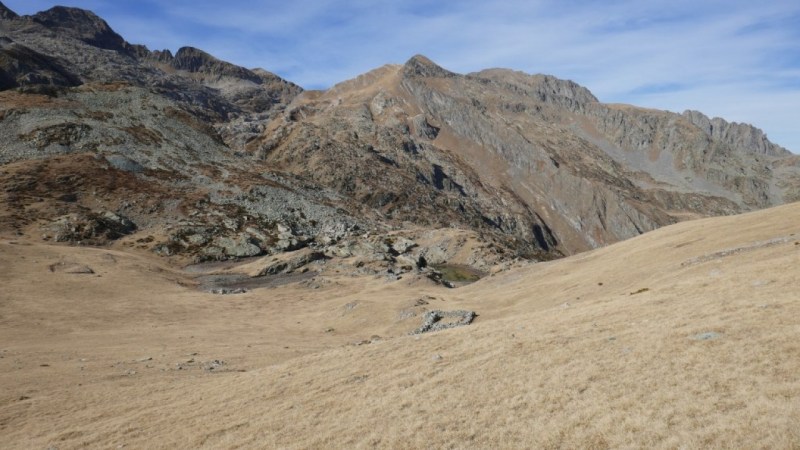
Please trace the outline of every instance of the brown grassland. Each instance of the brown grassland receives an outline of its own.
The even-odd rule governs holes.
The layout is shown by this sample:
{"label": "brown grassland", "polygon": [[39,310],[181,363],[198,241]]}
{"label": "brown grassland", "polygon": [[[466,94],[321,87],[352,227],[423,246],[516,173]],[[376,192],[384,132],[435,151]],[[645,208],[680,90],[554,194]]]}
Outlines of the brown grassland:
{"label": "brown grassland", "polygon": [[[690,221],[661,229],[621,243],[560,260],[516,268],[456,289],[447,289],[412,276],[390,283],[383,279],[327,273],[319,290],[300,283],[224,296],[199,291],[188,274],[168,266],[154,256],[117,249],[62,246],[0,238],[0,448],[618,448],[800,448],[800,203],[743,215]],[[422,309],[473,309],[480,315],[472,326],[417,336],[407,334],[420,324]],[[66,273],[85,264],[95,273]]]}

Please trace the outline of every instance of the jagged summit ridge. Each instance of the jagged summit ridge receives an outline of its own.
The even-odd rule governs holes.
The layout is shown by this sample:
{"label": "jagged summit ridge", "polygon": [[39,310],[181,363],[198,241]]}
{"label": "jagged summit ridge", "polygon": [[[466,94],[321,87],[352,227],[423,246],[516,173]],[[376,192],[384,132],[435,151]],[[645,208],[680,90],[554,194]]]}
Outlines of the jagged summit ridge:
{"label": "jagged summit ridge", "polygon": [[521,95],[529,96],[543,102],[558,104],[573,110],[584,110],[589,103],[596,103],[600,102],[588,89],[571,80],[560,79],[552,75],[536,74],[532,75],[520,71],[498,68],[493,68],[469,74],[467,76],[505,86],[516,91]]}
{"label": "jagged summit ridge", "polygon": [[539,91],[546,91],[552,94],[573,98],[584,103],[595,102],[600,102],[589,89],[571,80],[560,79],[552,75],[540,74],[528,74],[524,72],[510,69],[500,68],[491,68],[467,75],[476,77],[514,85],[523,89],[533,88]]}
{"label": "jagged summit ridge", "polygon": [[182,47],[176,53],[171,61],[171,65],[178,70],[184,70],[189,72],[202,73],[218,77],[227,76],[251,81],[255,83],[261,83],[261,78],[257,75],[249,70],[221,60],[199,49],[192,47]]}
{"label": "jagged summit ridge", "polygon": [[250,81],[257,84],[275,81],[281,79],[276,75],[262,68],[247,69],[217,58],[202,50],[187,46],[179,49],[173,56],[169,50],[151,53],[152,57],[161,62],[166,62],[176,69],[194,73],[199,73],[218,78],[227,77]]}
{"label": "jagged summit ridge", "polygon": [[773,156],[784,156],[792,153],[780,145],[770,142],[765,133],[760,129],[748,124],[732,123],[718,117],[710,118],[701,112],[692,110],[688,110],[681,114],[713,139],[725,142],[737,151],[761,154]]}
{"label": "jagged summit ridge", "polygon": [[31,16],[16,17],[5,22],[7,39],[25,42],[25,48],[4,46],[1,63],[4,69],[0,82],[6,88],[20,87],[32,92],[53,93],[55,89],[87,83],[123,83],[152,89],[181,102],[186,106],[198,108],[217,118],[235,119],[253,113],[260,114],[281,108],[303,90],[300,87],[266,71],[255,72],[220,60],[199,49],[189,47],[181,48],[175,56],[168,50],[150,52],[145,46],[128,43],[101,18],[88,10],[58,6]]}

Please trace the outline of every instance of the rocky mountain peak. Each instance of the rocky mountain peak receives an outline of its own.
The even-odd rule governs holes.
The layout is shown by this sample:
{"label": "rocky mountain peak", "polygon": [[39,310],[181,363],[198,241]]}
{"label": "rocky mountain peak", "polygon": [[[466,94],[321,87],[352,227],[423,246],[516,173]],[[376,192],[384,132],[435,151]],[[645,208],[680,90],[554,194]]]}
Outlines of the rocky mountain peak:
{"label": "rocky mountain peak", "polygon": [[445,69],[435,63],[427,57],[418,54],[409,59],[403,66],[403,75],[407,77],[423,77],[444,78],[455,77],[456,74]]}
{"label": "rocky mountain peak", "polygon": [[0,3],[0,20],[11,20],[16,18],[19,16],[16,13],[7,7],[1,2]]}
{"label": "rocky mountain peak", "polygon": [[196,48],[187,46],[179,49],[173,57],[171,62],[173,67],[180,70],[184,70],[190,72],[201,72],[205,71],[211,66],[220,63],[220,60],[205,52]]}
{"label": "rocky mountain peak", "polygon": [[201,73],[213,76],[220,77],[226,76],[251,81],[258,84],[262,81],[258,75],[249,70],[218,59],[211,55],[199,49],[192,47],[182,47],[176,53],[171,62],[172,66],[177,69],[195,73]]}
{"label": "rocky mountain peak", "polygon": [[114,31],[105,21],[90,11],[72,7],[56,6],[46,11],[40,12],[32,16],[33,21],[57,32],[77,39],[96,47],[127,53],[130,47],[121,36]]}
{"label": "rocky mountain peak", "polygon": [[718,117],[712,119],[699,111],[687,110],[682,115],[706,134],[713,139],[727,143],[735,152],[761,154],[772,156],[786,156],[792,154],[788,150],[770,141],[762,130],[749,124],[732,123]]}
{"label": "rocky mountain peak", "polygon": [[540,86],[544,87],[551,94],[570,98],[583,103],[596,102],[600,101],[587,89],[571,80],[565,80],[549,75],[540,75]]}
{"label": "rocky mountain peak", "polygon": [[168,48],[163,50],[155,50],[149,53],[149,58],[156,61],[169,64],[173,61],[174,57],[172,53]]}

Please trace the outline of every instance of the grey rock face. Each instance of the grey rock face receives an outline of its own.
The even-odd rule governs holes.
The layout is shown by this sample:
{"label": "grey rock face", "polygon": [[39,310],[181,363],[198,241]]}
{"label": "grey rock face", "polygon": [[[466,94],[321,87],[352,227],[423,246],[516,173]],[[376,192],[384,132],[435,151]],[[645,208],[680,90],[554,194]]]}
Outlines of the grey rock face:
{"label": "grey rock face", "polygon": [[111,212],[106,211],[97,213],[71,214],[56,218],[52,223],[45,226],[43,231],[56,242],[80,242],[100,244],[126,236],[136,230],[136,225],[128,219]]}
{"label": "grey rock face", "polygon": [[401,255],[405,253],[409,250],[417,245],[416,243],[409,239],[402,237],[398,237],[400,238],[395,238],[390,241],[390,250],[397,255]]}
{"label": "grey rock face", "polygon": [[288,104],[292,99],[302,91],[300,87],[262,69],[249,70],[218,59],[203,51],[192,47],[182,47],[173,57],[169,51],[149,53],[144,58],[168,64],[178,70],[200,75],[200,81],[206,86],[219,90],[225,99],[246,111],[258,113],[266,112],[278,105]]}
{"label": "grey rock face", "polygon": [[[541,102],[558,105],[574,111],[584,110],[586,105],[600,101],[587,89],[570,80],[562,80],[550,75],[529,75],[522,72],[505,69],[487,69],[467,76],[486,82],[490,82],[505,89],[510,89],[527,97],[534,98]],[[507,104],[506,108],[520,112],[524,112],[528,107],[523,102]]]}
{"label": "grey rock face", "polygon": [[79,77],[68,70],[55,58],[44,55],[20,44],[7,37],[2,37],[0,41],[0,91],[20,87],[26,88],[29,92],[40,93],[48,93],[50,88],[77,86],[82,83]]}
{"label": "grey rock face", "polygon": [[267,265],[264,269],[259,272],[256,276],[274,275],[282,273],[291,273],[298,269],[307,265],[312,262],[319,261],[325,259],[325,255],[321,252],[315,251],[308,251],[296,256]]}
{"label": "grey rock face", "polygon": [[59,33],[75,38],[95,47],[127,53],[131,52],[131,47],[122,37],[112,30],[106,22],[91,12],[83,9],[58,6],[36,14],[31,17],[33,21]]}
{"label": "grey rock face", "polygon": [[182,47],[177,52],[170,62],[173,68],[194,73],[203,73],[219,77],[228,76],[258,83],[262,81],[260,77],[251,71],[241,67],[220,60],[201,50],[191,47]]}
{"label": "grey rock face", "polygon": [[413,77],[417,76],[424,77],[452,77],[456,75],[455,73],[445,70],[426,57],[421,55],[415,55],[405,63],[403,70],[405,76]]}
{"label": "grey rock face", "polygon": [[11,10],[2,3],[0,1],[0,19],[5,20],[10,20],[15,19],[20,16]]}
{"label": "grey rock face", "polygon": [[222,237],[215,240],[214,244],[220,247],[224,251],[225,255],[236,258],[256,256],[262,253],[262,249],[252,241],[250,237],[246,235],[240,235],[234,238],[226,237]]}
{"label": "grey rock face", "polygon": [[742,153],[753,153],[774,156],[787,156],[791,153],[786,149],[769,141],[763,131],[749,124],[730,123],[718,117],[712,119],[697,111],[687,110],[682,115],[703,131],[712,139],[726,143],[735,151]]}
{"label": "grey rock face", "polygon": [[428,122],[426,118],[422,113],[411,118],[411,123],[413,128],[412,131],[415,137],[422,139],[433,140],[438,136],[439,128],[432,125]]}

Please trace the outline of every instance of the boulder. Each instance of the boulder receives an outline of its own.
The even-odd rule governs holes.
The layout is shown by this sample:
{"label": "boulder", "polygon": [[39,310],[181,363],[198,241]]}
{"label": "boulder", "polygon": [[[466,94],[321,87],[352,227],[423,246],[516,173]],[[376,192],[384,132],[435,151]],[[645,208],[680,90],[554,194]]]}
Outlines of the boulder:
{"label": "boulder", "polygon": [[236,258],[256,256],[263,252],[261,248],[253,242],[252,238],[245,234],[240,234],[235,237],[220,237],[215,240],[215,244],[221,248],[227,256]]}
{"label": "boulder", "polygon": [[419,334],[436,331],[468,325],[472,322],[477,315],[474,311],[461,310],[449,311],[434,310],[426,313],[423,320],[423,324],[411,334]]}
{"label": "boulder", "polygon": [[290,273],[312,262],[325,259],[325,255],[321,252],[311,250],[307,248],[293,253],[285,255],[285,257],[278,257],[269,262],[256,276],[273,275],[283,273]]}
{"label": "boulder", "polygon": [[62,216],[55,219],[49,224],[43,227],[47,237],[51,236],[55,242],[84,242],[94,244],[100,244],[117,239],[132,233],[136,230],[136,225],[127,218],[108,211],[103,212],[75,213]]}
{"label": "boulder", "polygon": [[53,264],[48,267],[51,272],[56,272],[70,274],[93,274],[95,273],[93,269],[86,265],[61,261],[60,263]]}
{"label": "boulder", "polygon": [[395,237],[391,242],[389,246],[389,250],[394,253],[400,255],[405,253],[412,248],[418,245],[413,241],[404,237]]}

